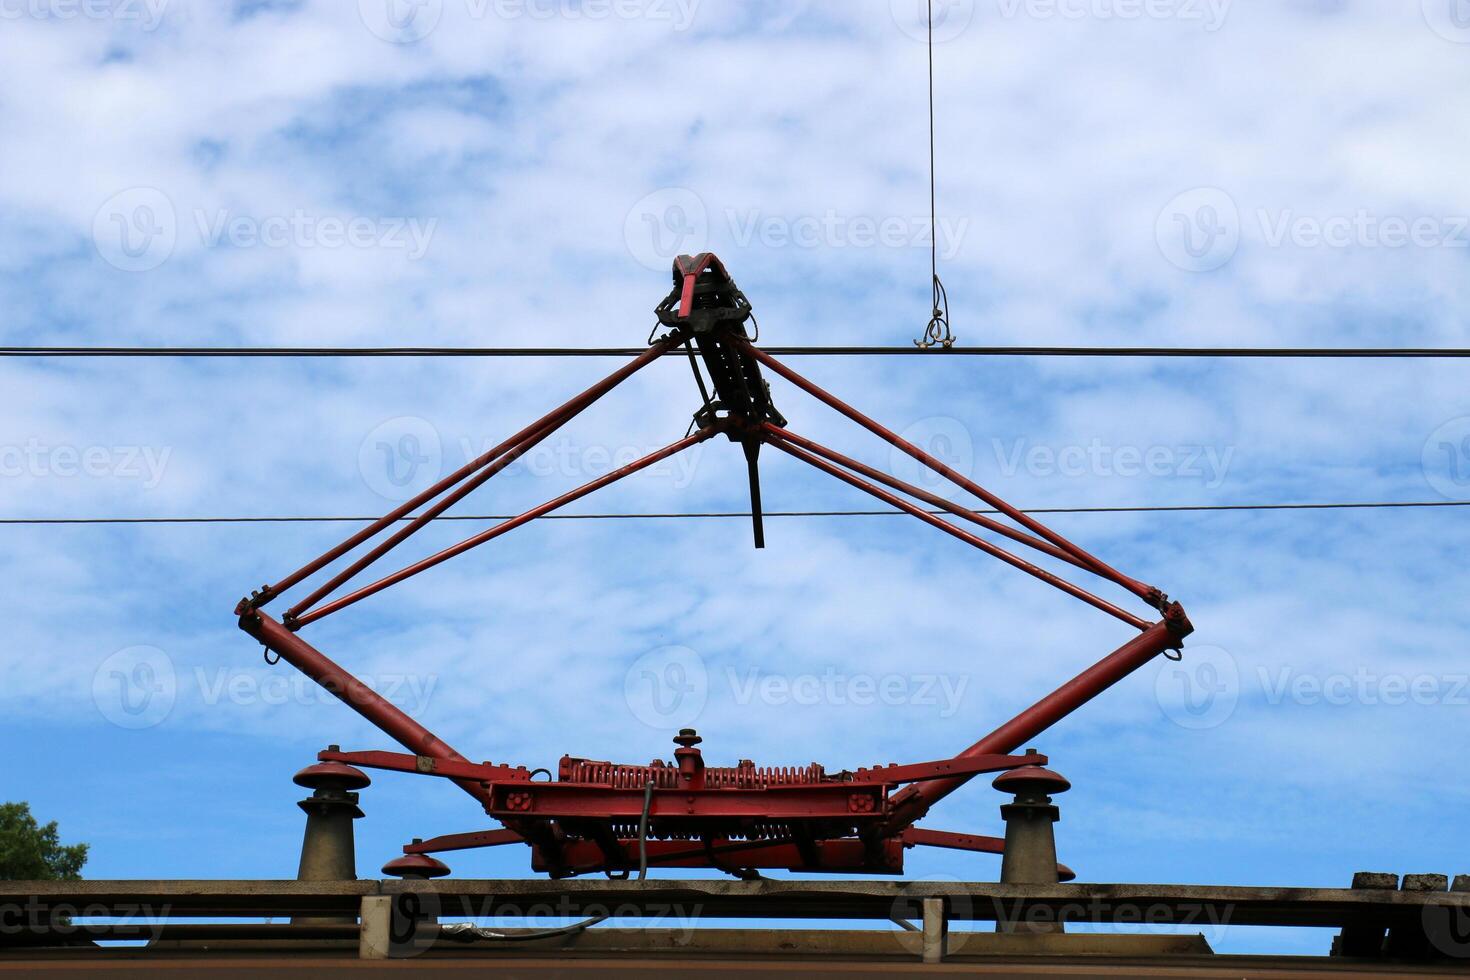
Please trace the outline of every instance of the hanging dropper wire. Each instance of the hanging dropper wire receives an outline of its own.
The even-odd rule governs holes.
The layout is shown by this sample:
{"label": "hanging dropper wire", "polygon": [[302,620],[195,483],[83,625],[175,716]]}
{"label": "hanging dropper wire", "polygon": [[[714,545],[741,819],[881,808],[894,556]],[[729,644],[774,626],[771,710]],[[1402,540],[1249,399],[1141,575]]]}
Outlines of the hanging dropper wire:
{"label": "hanging dropper wire", "polygon": [[914,341],[917,347],[924,349],[940,346],[947,349],[953,347],[955,340],[950,328],[947,292],[937,272],[938,239],[935,134],[934,61],[933,16],[933,0],[928,0],[928,61],[929,83],[929,159],[931,199],[931,269],[933,293],[932,314],[922,339]]}

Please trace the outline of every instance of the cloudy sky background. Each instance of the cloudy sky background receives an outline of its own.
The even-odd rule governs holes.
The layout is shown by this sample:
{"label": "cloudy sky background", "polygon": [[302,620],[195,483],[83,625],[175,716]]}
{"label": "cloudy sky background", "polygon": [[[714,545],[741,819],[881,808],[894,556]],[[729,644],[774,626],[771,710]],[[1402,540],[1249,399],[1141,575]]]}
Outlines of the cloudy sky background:
{"label": "cloudy sky background", "polygon": [[[928,318],[927,138],[921,12],[911,0],[403,3],[394,29],[384,3],[0,3],[0,298],[6,345],[639,345],[675,253],[717,249],[754,303],[768,344],[908,344]],[[1463,172],[1470,22],[1449,3],[1159,1],[1152,6],[986,0],[940,5],[938,158],[944,278],[961,344],[1465,346],[1470,194]],[[635,762],[669,754],[672,729],[695,723],[713,763],[862,765],[948,756],[1128,638],[1131,630],[932,531],[895,518],[773,520],[758,554],[743,521],[538,524],[311,628],[306,638],[373,681],[470,757],[551,766],[562,753]],[[1464,511],[1440,509],[1305,513],[1072,515],[1051,522],[1112,564],[1181,598],[1199,629],[1185,664],[1150,666],[1037,741],[1076,788],[1060,800],[1059,850],[1085,880],[1346,886],[1354,870],[1463,873],[1465,711],[1469,710]],[[0,723],[11,749],[0,789],[93,846],[89,877],[291,877],[301,828],[290,775],[324,745],[389,747],[370,727],[262,659],[230,615],[236,599],[345,538],[352,525],[1,527]],[[1459,363],[1426,361],[999,360],[801,358],[794,366],[1021,505],[1037,507],[1470,500],[1470,395]],[[616,360],[5,360],[0,445],[5,518],[378,514],[616,367]],[[461,514],[511,514],[682,435],[697,399],[686,366],[652,366],[460,509]],[[384,774],[365,794],[358,863],[367,876],[406,839],[481,827],[474,806],[445,784]],[[722,441],[574,507],[581,512],[741,509],[744,460]],[[778,380],[776,400],[796,430],[910,477],[905,461]],[[775,510],[868,507],[868,500],[768,452],[766,504]],[[979,781],[934,811],[928,826],[999,834],[998,795]],[[999,872],[994,858],[910,851],[911,874],[986,880]],[[1233,930],[1210,936],[1220,949],[1324,951],[1325,936]],[[524,852],[455,855],[461,875],[522,875]],[[674,662],[699,689],[674,709],[641,682]],[[436,526],[404,549],[405,561],[474,532],[475,523]],[[869,681],[898,694],[864,704]]]}

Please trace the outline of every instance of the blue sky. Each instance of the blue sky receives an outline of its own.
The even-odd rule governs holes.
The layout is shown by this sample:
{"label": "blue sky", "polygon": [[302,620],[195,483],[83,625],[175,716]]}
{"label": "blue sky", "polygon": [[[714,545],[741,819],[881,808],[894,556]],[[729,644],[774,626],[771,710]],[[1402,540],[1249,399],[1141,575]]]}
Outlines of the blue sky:
{"label": "blue sky", "polygon": [[[0,2],[0,291],[6,344],[637,345],[647,334],[673,252],[717,249],[754,302],[767,344],[907,344],[928,318],[926,58],[910,0],[402,3],[394,28],[384,3]],[[1463,178],[1470,18],[1451,3],[976,0],[940,5],[938,156],[942,270],[961,344],[1465,345],[1470,192]],[[669,754],[671,728],[696,723],[711,760],[847,767],[952,754],[1127,638],[1128,629],[921,526],[885,519],[774,520],[759,554],[743,522],[537,524],[310,629],[310,637],[472,757],[550,766],[564,753],[632,762]],[[1184,601],[1198,630],[1185,664],[1150,666],[1037,741],[1074,785],[1057,832],[1062,858],[1088,880],[1345,886],[1354,870],[1462,872],[1467,636],[1467,526],[1460,510],[1069,516],[1051,522],[1095,553]],[[92,845],[91,877],[290,877],[301,830],[290,775],[323,746],[387,747],[352,714],[266,665],[230,615],[236,599],[344,538],[348,526],[1,527],[0,723],[10,747],[0,789]],[[1031,507],[1470,499],[1470,401],[1462,367],[1448,362],[989,360],[803,359],[794,366],[1017,503]],[[377,514],[614,368],[594,361],[3,361],[3,517]],[[460,509],[473,515],[516,512],[682,435],[697,399],[685,367],[653,366]],[[480,827],[474,807],[446,785],[383,774],[365,794],[359,870],[368,875],[406,839]],[[721,442],[576,506],[585,512],[738,509],[745,501],[740,453]],[[779,381],[774,395],[795,429],[904,476],[907,463]],[[866,507],[867,501],[771,452],[764,467],[771,509]],[[929,826],[999,833],[998,795],[978,781],[934,811]],[[700,704],[661,714],[637,681],[676,662],[696,672]],[[994,859],[910,851],[914,876],[994,877]],[[1325,950],[1324,936],[1224,930],[1219,948]],[[523,874],[524,853],[455,856],[461,875]],[[426,531],[407,558],[476,530],[459,523]]]}

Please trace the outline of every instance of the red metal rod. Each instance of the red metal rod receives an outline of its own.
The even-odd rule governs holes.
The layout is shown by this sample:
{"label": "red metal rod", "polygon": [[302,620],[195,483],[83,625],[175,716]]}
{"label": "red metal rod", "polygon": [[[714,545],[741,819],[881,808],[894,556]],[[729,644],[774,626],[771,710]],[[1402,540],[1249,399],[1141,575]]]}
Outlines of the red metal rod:
{"label": "red metal rod", "polygon": [[[241,628],[410,751],[418,755],[461,762],[468,760],[404,712],[278,622],[258,609],[243,614],[240,621]],[[456,780],[457,784],[485,807],[491,802],[488,791],[477,781]]]}
{"label": "red metal rod", "polygon": [[[788,841],[761,840],[690,846],[683,840],[649,840],[646,845],[649,866],[711,868],[710,858],[730,855],[729,868],[770,868],[802,872],[890,874],[902,874],[904,845],[898,840],[885,841],[875,855],[866,841],[854,838],[822,840],[817,846],[816,865],[810,864],[797,845]],[[612,863],[597,842],[583,839],[564,843],[552,862],[538,845],[532,850],[532,870],[539,872],[566,869],[577,875],[612,870],[637,870],[638,841],[625,839],[618,841],[629,860],[623,864]]]}
{"label": "red metal rod", "polygon": [[466,496],[512,464],[532,448],[573,418],[576,413],[566,412],[556,419],[547,422],[523,442],[515,446],[443,498],[376,547],[289,609],[285,618],[288,623],[298,620],[302,614],[350,580]]}
{"label": "red metal rod", "polygon": [[950,513],[1089,572],[1095,571],[1076,557],[1044,540],[1029,535],[963,507],[936,494],[930,493],[808,439],[769,423],[763,423],[763,427],[769,435],[786,440],[843,467],[853,470],[888,487],[945,510]]}
{"label": "red metal rod", "polygon": [[[742,789],[729,787],[682,792],[677,789],[655,790],[648,812],[651,820],[687,821],[691,827],[708,820],[751,820],[777,822],[835,821],[858,824],[880,819],[884,790],[880,784],[844,784],[828,782],[770,789]],[[543,819],[636,822],[644,809],[645,791],[632,787],[624,789],[598,785],[539,781],[514,784],[496,783],[492,790],[491,812],[505,819]],[[510,797],[524,797],[528,810],[505,804]],[[864,809],[856,811],[853,800],[860,798]]]}
{"label": "red metal rod", "polygon": [[531,781],[531,773],[524,767],[514,767],[504,764],[497,766],[487,762],[481,764],[433,758],[424,756],[374,750],[358,752],[345,752],[329,750],[319,753],[319,760],[325,762],[337,762],[361,768],[371,768],[448,778],[462,778],[484,783],[525,783]]}
{"label": "red metal rod", "polygon": [[1004,839],[991,836],[974,835],[910,827],[900,835],[904,845],[925,846],[1000,855],[1004,854]]}
{"label": "red metal rod", "polygon": [[585,409],[632,375],[682,343],[682,337],[674,334],[654,344],[642,354],[603,380],[497,446],[440,481],[349,538],[338,546],[269,587],[259,601],[263,602],[280,594],[337,559],[480,469],[529,438],[542,426],[555,420],[565,413],[575,414]]}
{"label": "red metal rod", "polygon": [[431,854],[462,850],[494,847],[527,842],[525,838],[516,831],[507,829],[503,830],[472,832],[442,836],[406,845],[402,848],[405,854]]}
{"label": "red metal rod", "polygon": [[1151,603],[1162,594],[1158,590],[1121,573],[1067,539],[950,468],[932,456],[795,372],[749,342],[736,338],[747,352],[787,380],[972,494],[1031,531],[1072,554],[1097,574],[1113,581]]}
{"label": "red metal rod", "polygon": [[347,595],[307,613],[298,620],[298,627],[307,625],[489,541],[608,485],[659,462],[716,434],[718,430],[712,427],[704,429],[511,519],[506,521]]}
{"label": "red metal rod", "polygon": [[839,467],[780,440],[771,440],[771,445],[938,528],[967,543],[1141,630],[1150,628],[1147,621],[1045,570],[931,514],[916,505],[858,477]]}
{"label": "red metal rod", "polygon": [[[1029,766],[1044,766],[1048,764],[1047,756],[1036,754],[1023,756],[996,755],[992,756],[968,756],[931,762],[900,765],[894,764],[872,768],[860,768],[851,774],[851,783],[861,784],[876,783],[892,785],[948,778],[959,775],[971,776]],[[789,787],[771,786],[768,791],[779,793]]]}
{"label": "red metal rod", "polygon": [[[1054,691],[962,752],[960,756],[1011,753],[1166,650],[1177,648],[1192,629],[1179,606],[1175,604],[1170,610],[1169,616]],[[934,804],[965,784],[971,776],[913,784],[891,798],[893,815],[883,829],[887,835],[904,830],[923,817]]]}
{"label": "red metal rod", "polygon": [[[923,846],[1004,855],[1004,839],[991,837],[917,828],[910,828],[902,833],[901,839],[906,846]],[[1064,864],[1057,864],[1058,878],[1062,883],[1076,879],[1076,873]]]}

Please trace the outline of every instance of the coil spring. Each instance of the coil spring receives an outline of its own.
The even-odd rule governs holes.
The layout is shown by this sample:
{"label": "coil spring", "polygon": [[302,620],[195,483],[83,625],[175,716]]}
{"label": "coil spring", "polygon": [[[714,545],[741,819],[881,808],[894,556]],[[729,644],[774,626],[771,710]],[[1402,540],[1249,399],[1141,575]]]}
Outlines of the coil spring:
{"label": "coil spring", "polygon": [[[814,763],[804,767],[764,767],[748,766],[709,768],[705,770],[705,784],[708,789],[757,789],[777,786],[808,785],[827,781],[828,777],[821,765]],[[650,780],[660,789],[677,788],[679,779],[678,768],[670,766],[632,766],[590,761],[576,761],[564,772],[563,781],[610,785],[617,789],[642,789]]]}
{"label": "coil spring", "polygon": [[805,767],[764,767],[748,766],[706,769],[706,786],[720,789],[731,788],[750,789],[777,786],[806,785],[824,782],[827,778],[822,766],[814,763]]}
{"label": "coil spring", "polygon": [[630,766],[599,762],[581,761],[573,764],[562,777],[563,781],[609,785],[617,789],[641,789],[652,780],[657,788],[675,788],[678,781],[678,770],[672,767]]}
{"label": "coil spring", "polygon": [[[743,826],[738,830],[721,831],[718,835],[721,840],[744,841],[790,841],[794,835],[791,827],[784,823],[764,822]],[[699,841],[710,835],[708,831],[666,830],[653,823],[649,835],[650,839],[680,841]],[[638,827],[637,823],[613,822],[610,826],[613,835],[622,840],[631,840],[638,838]]]}

